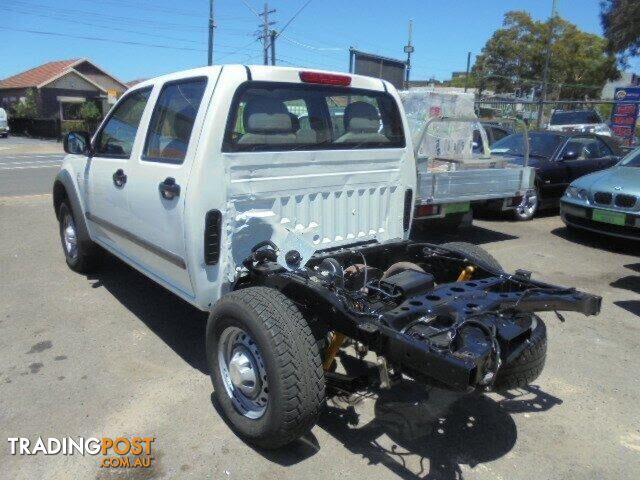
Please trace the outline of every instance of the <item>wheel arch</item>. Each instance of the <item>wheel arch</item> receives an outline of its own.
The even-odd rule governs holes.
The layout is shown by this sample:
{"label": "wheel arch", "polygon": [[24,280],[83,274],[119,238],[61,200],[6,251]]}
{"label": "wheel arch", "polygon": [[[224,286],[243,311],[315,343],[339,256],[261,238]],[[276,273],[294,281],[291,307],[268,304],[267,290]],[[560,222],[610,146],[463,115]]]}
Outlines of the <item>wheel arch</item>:
{"label": "wheel arch", "polygon": [[59,221],[59,210],[62,203],[67,200],[73,214],[80,241],[90,241],[90,237],[83,209],[78,196],[78,193],[73,182],[71,175],[68,170],[61,170],[57,175],[54,181],[53,188],[53,206],[56,217]]}

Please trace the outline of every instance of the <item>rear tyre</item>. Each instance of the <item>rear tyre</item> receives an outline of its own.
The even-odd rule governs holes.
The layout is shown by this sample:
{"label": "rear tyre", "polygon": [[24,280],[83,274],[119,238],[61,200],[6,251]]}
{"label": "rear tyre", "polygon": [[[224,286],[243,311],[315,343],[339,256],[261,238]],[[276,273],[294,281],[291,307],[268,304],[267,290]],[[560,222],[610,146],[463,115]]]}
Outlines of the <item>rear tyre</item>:
{"label": "rear tyre", "polygon": [[542,371],[545,365],[547,348],[547,336],[546,327],[542,319],[535,315],[532,318],[533,324],[532,330],[530,338],[526,342],[526,346],[518,356],[509,363],[502,366],[497,374],[493,389],[497,391],[519,388],[528,385],[536,379]]}
{"label": "rear tyre", "polygon": [[60,206],[58,212],[60,237],[63,251],[67,265],[73,270],[80,273],[88,273],[94,269],[98,260],[98,248],[92,241],[80,238],[78,233],[77,224],[71,208],[64,200]]}
{"label": "rear tyre", "polygon": [[309,431],[315,424],[325,399],[325,387],[319,343],[310,326],[294,303],[277,290],[261,287],[252,287],[230,293],[221,298],[214,307],[208,320],[206,342],[207,360],[214,389],[214,396],[231,428],[246,441],[262,448],[278,448],[292,442]]}
{"label": "rear tyre", "polygon": [[477,263],[481,265],[485,265],[497,271],[504,271],[497,259],[484,249],[478,246],[465,242],[450,242],[440,245],[443,247],[461,254],[473,263]]}

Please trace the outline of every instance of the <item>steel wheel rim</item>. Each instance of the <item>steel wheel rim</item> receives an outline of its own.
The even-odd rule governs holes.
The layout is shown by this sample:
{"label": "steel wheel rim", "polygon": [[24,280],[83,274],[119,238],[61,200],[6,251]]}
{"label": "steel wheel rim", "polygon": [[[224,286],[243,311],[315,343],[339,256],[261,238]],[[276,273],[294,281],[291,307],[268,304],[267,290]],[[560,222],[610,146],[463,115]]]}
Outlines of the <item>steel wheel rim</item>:
{"label": "steel wheel rim", "polygon": [[218,346],[218,365],[225,390],[236,410],[244,416],[250,419],[259,419],[264,415],[269,401],[269,394],[267,378],[264,362],[257,345],[251,336],[245,331],[238,327],[227,327],[221,334]]}
{"label": "steel wheel rim", "polygon": [[77,258],[78,252],[78,247],[76,226],[72,217],[68,212],[64,217],[62,231],[63,235],[63,242],[65,250],[68,256],[72,259]]}
{"label": "steel wheel rim", "polygon": [[523,218],[528,218],[534,215],[537,208],[538,200],[537,192],[532,194],[526,194],[521,202],[516,209],[518,215]]}

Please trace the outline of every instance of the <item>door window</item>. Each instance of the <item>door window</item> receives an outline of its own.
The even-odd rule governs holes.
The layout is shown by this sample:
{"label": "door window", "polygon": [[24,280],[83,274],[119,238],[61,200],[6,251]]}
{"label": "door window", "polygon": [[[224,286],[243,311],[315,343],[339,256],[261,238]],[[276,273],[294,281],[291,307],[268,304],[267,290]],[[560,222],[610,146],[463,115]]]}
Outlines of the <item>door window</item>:
{"label": "door window", "polygon": [[96,143],[95,154],[101,156],[119,158],[129,158],[131,153],[142,115],[150,94],[152,88],[146,88],[128,94],[114,109],[98,136]]}
{"label": "door window", "polygon": [[573,158],[576,160],[583,160],[600,158],[600,151],[597,139],[584,137],[571,138],[563,150],[562,157],[566,154],[574,151],[577,156]]}
{"label": "door window", "polygon": [[493,136],[493,141],[495,142],[509,135],[509,133],[505,130],[501,128],[495,127],[491,127],[492,132]]}
{"label": "door window", "polygon": [[162,89],[152,115],[143,156],[146,160],[180,164],[184,161],[189,143],[193,127],[206,86],[207,78],[197,78],[168,83]]}
{"label": "door window", "polygon": [[600,153],[600,157],[614,156],[614,154],[610,147],[605,143],[602,139],[598,138],[597,141],[599,147]]}

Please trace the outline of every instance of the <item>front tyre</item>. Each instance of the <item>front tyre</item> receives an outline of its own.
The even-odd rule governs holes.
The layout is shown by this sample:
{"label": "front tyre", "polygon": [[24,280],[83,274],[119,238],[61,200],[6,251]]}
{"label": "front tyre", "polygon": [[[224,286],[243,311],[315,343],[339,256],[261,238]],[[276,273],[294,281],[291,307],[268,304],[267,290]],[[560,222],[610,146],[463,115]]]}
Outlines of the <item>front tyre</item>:
{"label": "front tyre", "polygon": [[79,235],[75,218],[69,205],[64,200],[60,205],[58,213],[60,237],[63,251],[67,265],[73,270],[80,273],[88,273],[93,270],[97,262],[98,253],[95,244],[89,240],[83,240]]}
{"label": "front tyre", "polygon": [[308,323],[294,303],[277,290],[263,287],[252,287],[233,292],[222,297],[212,310],[208,321],[206,339],[207,360],[217,402],[229,423],[236,433],[248,442],[263,448],[278,448],[292,442],[309,431],[315,424],[324,402],[325,388],[321,357],[317,340]]}

